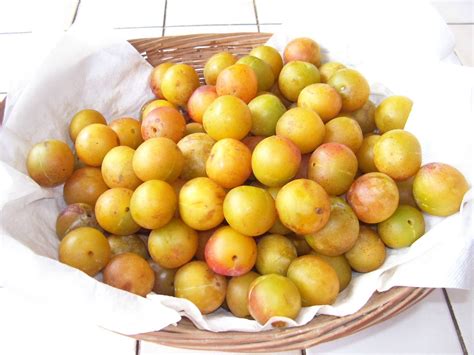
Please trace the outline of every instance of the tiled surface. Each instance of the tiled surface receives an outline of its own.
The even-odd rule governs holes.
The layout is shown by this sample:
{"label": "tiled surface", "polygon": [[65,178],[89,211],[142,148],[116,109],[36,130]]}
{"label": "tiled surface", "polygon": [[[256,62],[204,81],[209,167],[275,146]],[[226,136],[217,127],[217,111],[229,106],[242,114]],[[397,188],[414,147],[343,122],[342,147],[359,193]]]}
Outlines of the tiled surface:
{"label": "tiled surface", "polygon": [[317,346],[311,349],[307,350],[307,354],[378,354],[461,354],[461,349],[442,290],[437,289],[409,310],[381,323],[350,336]]}
{"label": "tiled surface", "polygon": [[74,16],[79,0],[49,0],[43,1],[21,0],[2,0],[0,3],[0,33],[25,32],[30,32],[34,29],[40,29],[46,26],[49,27],[54,26],[57,28],[65,29],[69,28]]}
{"label": "tiled surface", "polygon": [[50,355],[86,355],[112,354],[117,355],[131,355],[135,354],[136,343],[133,339],[116,334],[71,318],[66,314],[59,315],[37,308],[32,305],[18,293],[0,287],[0,354],[9,355],[23,355],[27,354]]}
{"label": "tiled surface", "polygon": [[449,25],[449,26],[455,37],[456,41],[456,52],[460,59],[463,64],[470,66],[474,66],[474,25],[472,24],[470,25]]}
{"label": "tiled surface", "polygon": [[467,0],[457,0],[443,1],[435,0],[431,2],[438,10],[442,16],[444,20],[448,23],[473,23],[474,9],[474,2]]}
{"label": "tiled surface", "polygon": [[[285,10],[288,5],[294,6],[294,1],[272,0],[117,0],[46,0],[42,1],[26,0],[0,0],[0,101],[8,90],[10,80],[17,77],[24,67],[20,63],[31,57],[32,39],[31,31],[50,29],[67,29],[74,20],[79,26],[113,28],[117,34],[125,38],[154,37],[195,33],[254,31],[275,32],[281,28],[281,23],[285,22]],[[15,354],[31,353],[33,348],[38,354],[136,354],[135,341],[125,337],[70,319],[66,315],[54,316],[33,308],[23,301],[20,295],[13,295],[0,288],[0,353]],[[438,290],[409,311],[387,321],[352,336],[305,350],[311,354],[333,353],[338,354],[375,353],[460,354],[463,350],[442,291]],[[474,1],[458,0],[432,0],[434,4],[456,37],[456,51],[463,64],[473,66]],[[472,318],[473,292],[448,290],[453,313],[467,351],[473,354],[472,340]],[[161,346],[141,341],[140,354],[203,354],[208,352],[189,351]],[[297,351],[285,353],[291,355],[301,353]],[[315,3],[307,0],[308,8]],[[48,326],[44,326],[46,318]]]}
{"label": "tiled surface", "polygon": [[[146,342],[142,341],[140,345],[140,355],[146,355],[169,354],[175,354],[198,355],[214,355],[223,354],[222,352],[216,351],[207,351],[191,350],[175,348],[159,345],[154,343]],[[301,355],[301,351],[290,351],[286,352],[282,352],[260,353],[263,355]],[[253,353],[240,353],[226,352],[225,355],[249,355]]]}
{"label": "tiled surface", "polygon": [[284,22],[285,18],[285,12],[284,10],[287,5],[286,1],[278,0],[255,0],[256,7],[257,11],[258,19],[260,23],[280,23]]}
{"label": "tiled surface", "polygon": [[214,0],[168,0],[167,7],[166,22],[166,26],[173,25],[212,25],[231,24],[235,25],[242,24],[256,24],[254,8],[252,0],[234,0],[230,1]]}
{"label": "tiled surface", "polygon": [[455,319],[461,333],[466,351],[470,354],[474,354],[474,329],[473,325],[474,303],[474,290],[457,290],[453,289],[451,290],[447,290],[447,292]]}
{"label": "tiled surface", "polygon": [[130,27],[162,26],[163,22],[165,7],[165,0],[145,0],[123,1],[105,0],[101,1],[93,0],[81,0],[78,10],[75,22],[86,26],[102,26],[115,28]]}
{"label": "tiled surface", "polygon": [[282,26],[281,24],[260,24],[259,26],[261,32],[274,33],[280,30]]}
{"label": "tiled surface", "polygon": [[202,33],[213,33],[252,32],[258,32],[257,24],[250,24],[248,25],[232,25],[210,26],[176,26],[166,27],[165,31],[165,35],[180,35]]}

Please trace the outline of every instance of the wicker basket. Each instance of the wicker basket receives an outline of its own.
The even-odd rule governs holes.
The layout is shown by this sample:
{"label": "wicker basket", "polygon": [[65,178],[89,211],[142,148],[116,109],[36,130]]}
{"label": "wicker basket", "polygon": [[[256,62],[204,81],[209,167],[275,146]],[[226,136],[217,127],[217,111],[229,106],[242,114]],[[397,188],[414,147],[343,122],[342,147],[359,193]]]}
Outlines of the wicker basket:
{"label": "wicker basket", "polygon": [[[269,352],[304,349],[320,343],[343,337],[385,320],[403,311],[422,299],[430,293],[433,289],[398,287],[382,293],[375,293],[363,308],[354,314],[344,317],[324,316],[318,316],[306,325],[292,328],[275,329],[259,333],[236,332],[215,333],[198,329],[187,319],[181,320],[177,326],[169,326],[159,331],[133,335],[135,339],[149,341],[169,346],[192,349],[222,351]],[[212,55],[224,49],[238,55],[245,55],[255,46],[265,43],[271,34],[257,33],[235,33],[233,34],[208,34],[131,40],[130,43],[154,66],[164,61],[183,62],[193,65],[202,77],[202,71],[205,61]],[[5,102],[0,102],[0,125],[2,121]]]}

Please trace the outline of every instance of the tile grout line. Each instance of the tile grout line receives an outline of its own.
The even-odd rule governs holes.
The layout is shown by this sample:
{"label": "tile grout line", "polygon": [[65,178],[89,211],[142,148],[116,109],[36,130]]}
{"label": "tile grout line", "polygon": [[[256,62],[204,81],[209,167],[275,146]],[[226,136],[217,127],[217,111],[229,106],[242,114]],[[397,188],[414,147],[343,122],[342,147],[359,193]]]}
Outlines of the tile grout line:
{"label": "tile grout line", "polygon": [[162,30],[162,36],[166,35],[165,34],[166,24],[167,8],[167,2],[169,1],[165,0],[164,11],[163,19]]}
{"label": "tile grout line", "polygon": [[460,329],[450,301],[449,297],[445,288],[443,288],[443,294],[453,323],[461,348],[463,352],[463,354],[467,355],[468,354],[466,346]]}
{"label": "tile grout line", "polygon": [[140,355],[140,340],[136,340],[135,349],[135,355]]}
{"label": "tile grout line", "polygon": [[253,0],[253,5],[254,11],[256,22],[258,32],[260,33],[260,26],[259,21],[257,8],[256,4],[256,0]]}
{"label": "tile grout line", "polygon": [[74,14],[72,20],[71,25],[74,24],[75,21],[77,16],[78,12],[81,2],[81,0],[78,0]]}
{"label": "tile grout line", "polygon": [[15,32],[0,32],[0,35],[15,35],[28,34],[32,34],[32,31],[17,31]]}
{"label": "tile grout line", "polygon": [[[149,26],[130,26],[118,27],[114,27],[114,29],[119,30],[141,29],[154,28],[171,28],[194,27],[204,27],[227,26],[254,26],[257,24],[255,23],[217,23],[213,24],[194,24],[178,25],[156,26],[151,25]],[[260,25],[282,25],[282,23],[260,23]]]}

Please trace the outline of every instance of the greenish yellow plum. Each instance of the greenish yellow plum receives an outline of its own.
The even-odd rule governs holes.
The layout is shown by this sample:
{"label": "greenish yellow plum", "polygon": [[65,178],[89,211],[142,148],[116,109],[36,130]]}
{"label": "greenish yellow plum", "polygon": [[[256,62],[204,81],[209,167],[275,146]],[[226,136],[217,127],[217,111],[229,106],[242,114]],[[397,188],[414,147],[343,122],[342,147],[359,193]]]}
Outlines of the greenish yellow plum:
{"label": "greenish yellow plum", "polygon": [[161,92],[166,100],[177,106],[185,106],[193,92],[200,86],[199,78],[194,68],[189,65],[180,63],[173,65],[164,72],[161,82]]}
{"label": "greenish yellow plum", "polygon": [[150,229],[157,229],[164,226],[170,222],[174,215],[177,207],[177,197],[173,188],[166,182],[159,180],[150,180],[143,183],[134,191],[130,201],[130,211],[134,221],[143,228]]}
{"label": "greenish yellow plum", "polygon": [[365,273],[378,269],[384,262],[386,257],[386,251],[384,243],[376,232],[369,227],[365,226],[361,226],[358,239],[355,244],[345,255],[352,269],[358,272]]}
{"label": "greenish yellow plum", "polygon": [[[284,276],[276,274],[261,275],[253,281],[250,286],[248,296],[248,307],[250,315],[261,324],[267,323],[271,318],[276,316],[285,317],[292,319],[296,318],[301,308],[301,297],[297,286],[288,278]],[[275,322],[272,326],[284,326],[285,324],[281,322]]]}
{"label": "greenish yellow plum", "polygon": [[326,225],[320,230],[318,232],[306,235],[305,239],[312,249],[321,254],[331,256],[335,256],[342,255],[353,247],[359,235],[359,222],[356,215],[348,204],[341,197],[331,197],[331,207],[329,219]]}
{"label": "greenish yellow plum", "polygon": [[430,163],[421,167],[414,179],[413,184],[413,195],[417,205],[423,211],[432,215],[439,216],[448,216],[459,211],[464,195],[468,190],[469,186],[465,178],[461,172],[455,168],[447,164],[441,163]]}
{"label": "greenish yellow plum", "polygon": [[258,58],[269,64],[273,72],[274,78],[278,78],[278,76],[283,66],[283,61],[281,56],[278,51],[274,47],[264,45],[256,47],[250,51],[250,55]]}
{"label": "greenish yellow plum", "polygon": [[174,65],[174,63],[168,62],[163,62],[154,68],[150,76],[150,87],[155,96],[161,99],[164,99],[164,96],[161,90],[161,85],[164,75],[168,69]]}
{"label": "greenish yellow plum", "polygon": [[230,66],[236,63],[237,59],[234,55],[228,52],[220,52],[215,54],[211,57],[209,59],[204,66],[204,70],[203,74],[207,85],[216,85],[217,78],[221,71]]}
{"label": "greenish yellow plum", "polygon": [[268,191],[261,188],[250,186],[240,186],[234,188],[228,192],[224,200],[223,208],[224,216],[226,220],[232,228],[245,235],[250,236],[257,236],[266,232],[274,225],[277,214],[275,207],[275,201]]}
{"label": "greenish yellow plum", "polygon": [[326,124],[326,133],[324,139],[324,143],[329,143],[331,142],[343,144],[347,146],[356,154],[362,144],[363,138],[362,130],[359,125],[354,119],[347,117],[342,116],[333,119]]}
{"label": "greenish yellow plum", "polygon": [[314,255],[304,255],[293,260],[288,269],[287,277],[294,282],[298,288],[301,295],[302,306],[327,305],[334,303],[339,292],[339,279],[336,272],[332,266],[321,258]]}
{"label": "greenish yellow plum", "polygon": [[327,83],[330,77],[336,72],[341,69],[343,69],[347,67],[341,63],[332,61],[333,62],[327,62],[321,65],[319,68],[321,76],[321,82],[323,83]]}
{"label": "greenish yellow plum", "polygon": [[179,212],[183,221],[192,228],[201,231],[211,229],[221,224],[224,219],[223,206],[224,200],[226,193],[222,187],[212,180],[206,177],[198,177],[187,182],[181,189],[179,195]]}
{"label": "greenish yellow plum", "polygon": [[154,180],[161,180],[171,182],[177,179],[184,169],[185,159],[181,151],[174,141],[165,137],[158,137],[147,140],[138,147],[134,154],[132,162],[133,169],[138,178],[143,181]]}
{"label": "greenish yellow plum", "polygon": [[331,86],[335,88],[342,98],[342,110],[350,112],[355,111],[363,107],[369,98],[370,88],[366,79],[357,70],[345,68],[336,71],[328,80],[327,83]]}
{"label": "greenish yellow plum", "polygon": [[141,184],[142,182],[136,175],[133,169],[132,161],[134,156],[135,150],[127,146],[119,146],[111,149],[106,155],[103,160],[101,168],[102,176],[104,181],[110,188],[119,187],[127,188],[133,190]]}
{"label": "greenish yellow plum", "polygon": [[262,183],[267,186],[273,187],[282,186],[293,178],[297,173],[301,160],[301,153],[296,145],[286,138],[278,136],[273,136],[263,139],[255,148],[252,155],[252,170],[256,178]]}
{"label": "greenish yellow plum", "polygon": [[413,101],[408,98],[403,96],[390,96],[382,101],[376,108],[374,117],[377,128],[383,133],[387,132],[394,129],[404,129],[413,105]]}
{"label": "greenish yellow plum", "polygon": [[376,134],[372,134],[365,137],[364,138],[360,147],[356,154],[358,162],[358,166],[360,170],[364,173],[374,172],[378,171],[375,165],[374,160],[374,147],[376,143],[377,143],[381,136]]}
{"label": "greenish yellow plum", "polygon": [[178,268],[191,260],[194,256],[197,250],[198,244],[198,237],[197,232],[175,217],[165,225],[159,228],[152,230],[148,239],[148,249],[153,260],[163,268],[172,269]]}
{"label": "greenish yellow plum", "polygon": [[227,287],[227,280],[224,276],[214,273],[205,262],[199,261],[192,261],[179,268],[176,273],[174,281],[175,291],[175,296],[179,298],[184,298],[195,304],[202,314],[207,314],[213,312],[224,303]]}
{"label": "greenish yellow plum", "polygon": [[285,98],[292,102],[296,102],[302,90],[309,85],[320,82],[320,75],[316,66],[308,62],[296,60],[286,63],[280,73],[278,80],[278,85],[281,92]]}
{"label": "greenish yellow plum", "polygon": [[250,315],[248,308],[248,292],[251,284],[256,278],[261,276],[255,272],[251,271],[247,273],[239,276],[232,277],[229,281],[227,289],[226,298],[226,302],[229,309],[234,316],[243,318]]}
{"label": "greenish yellow plum", "polygon": [[252,118],[251,113],[247,105],[240,98],[230,95],[225,95],[219,97],[213,101],[205,112],[203,118],[203,125],[205,130],[209,136],[216,140],[227,138],[233,138],[239,140],[243,139],[249,132],[252,126]]}
{"label": "greenish yellow plum", "polygon": [[404,180],[416,174],[420,168],[422,159],[421,146],[416,137],[412,134],[406,131],[399,129],[395,129],[384,133],[376,143],[373,148],[373,157],[374,163],[378,170],[388,175],[396,180]]}
{"label": "greenish yellow plum", "polygon": [[142,107],[140,113],[140,122],[142,122],[145,117],[152,111],[157,108],[162,107],[168,107],[175,108],[177,107],[168,101],[163,99],[156,99],[146,102]]}
{"label": "greenish yellow plum", "polygon": [[290,182],[281,188],[276,199],[276,206],[280,220],[289,229],[298,234],[303,235],[314,233],[323,228],[329,220],[330,210],[330,199],[323,187],[314,181],[307,179],[298,179]]}
{"label": "greenish yellow plum", "polygon": [[291,263],[297,256],[297,250],[291,240],[281,235],[275,234],[269,234],[260,239],[257,245],[257,259],[255,264],[257,271],[261,274],[278,274],[286,276],[288,268]]}
{"label": "greenish yellow plum", "polygon": [[275,79],[272,68],[268,63],[257,57],[250,55],[248,55],[241,58],[237,61],[237,64],[243,64],[247,65],[254,70],[257,78],[258,86],[258,91],[266,91],[270,89],[274,83]]}
{"label": "greenish yellow plum", "polygon": [[105,117],[99,112],[95,110],[91,109],[85,109],[76,113],[71,120],[69,127],[69,136],[74,143],[80,131],[85,127],[89,125],[94,123],[106,125],[107,123]]}
{"label": "greenish yellow plum", "polygon": [[269,136],[274,135],[277,123],[281,116],[286,112],[286,108],[278,97],[272,94],[264,94],[256,97],[251,101],[249,102],[248,106],[250,110],[252,119],[252,124],[251,133],[256,136]]}
{"label": "greenish yellow plum", "polygon": [[313,252],[315,256],[316,255],[325,261],[334,268],[338,277],[340,287],[339,292],[342,292],[349,284],[352,279],[352,271],[351,267],[349,263],[344,255],[334,256],[329,256]]}
{"label": "greenish yellow plum", "polygon": [[327,84],[323,83],[310,84],[302,90],[298,97],[298,106],[309,109],[317,113],[323,122],[327,122],[338,115],[342,106],[342,100],[340,95],[334,88]]}
{"label": "greenish yellow plum", "polygon": [[304,154],[312,152],[323,142],[326,131],[325,126],[318,114],[311,110],[301,107],[295,107],[285,112],[278,121],[276,127],[276,132],[278,136],[287,138],[293,142],[299,149],[302,154]]}
{"label": "greenish yellow plum", "polygon": [[[273,234],[277,234],[284,235],[291,233],[291,230],[284,226],[277,215],[274,225],[270,228],[269,232]],[[270,193],[274,200],[275,200],[278,193],[280,189],[280,187],[269,187],[265,189]]]}
{"label": "greenish yellow plum", "polygon": [[423,235],[425,231],[425,226],[423,214],[417,208],[407,205],[400,205],[391,217],[377,225],[377,230],[383,242],[389,247],[394,249],[408,247]]}

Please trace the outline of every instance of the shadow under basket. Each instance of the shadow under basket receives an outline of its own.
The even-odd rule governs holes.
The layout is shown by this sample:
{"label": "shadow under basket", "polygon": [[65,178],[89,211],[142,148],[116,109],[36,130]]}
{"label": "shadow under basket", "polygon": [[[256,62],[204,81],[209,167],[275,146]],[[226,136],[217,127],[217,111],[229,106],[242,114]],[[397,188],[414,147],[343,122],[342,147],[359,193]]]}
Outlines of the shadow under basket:
{"label": "shadow under basket", "polygon": [[[294,350],[309,348],[318,344],[346,336],[383,321],[407,309],[428,295],[433,289],[404,287],[395,287],[385,292],[379,293],[375,292],[365,306],[357,312],[351,315],[343,317],[320,315],[316,317],[306,325],[289,328],[277,328],[262,332],[223,332],[217,333],[197,329],[188,319],[184,318],[175,326],[169,326],[159,331],[132,335],[134,339],[149,341],[168,346],[200,350],[243,352],[270,352]],[[202,80],[202,73],[204,65],[208,58],[221,51],[228,51],[240,56],[247,55],[251,49],[266,42],[272,34],[260,33],[232,33],[228,34],[203,34],[132,40],[129,41],[146,60],[155,66],[164,61],[181,62],[192,65],[196,69]],[[0,125],[2,121],[5,101],[0,103]]]}

